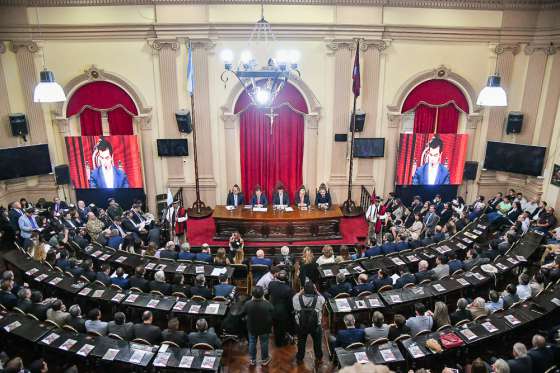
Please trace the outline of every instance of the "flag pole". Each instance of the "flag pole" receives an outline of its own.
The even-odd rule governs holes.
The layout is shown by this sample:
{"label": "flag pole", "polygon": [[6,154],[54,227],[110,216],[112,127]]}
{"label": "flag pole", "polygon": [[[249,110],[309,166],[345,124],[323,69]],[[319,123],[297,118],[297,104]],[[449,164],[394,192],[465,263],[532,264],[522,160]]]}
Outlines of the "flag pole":
{"label": "flag pole", "polygon": [[187,209],[187,216],[194,218],[203,218],[212,214],[212,209],[203,202],[200,197],[199,177],[198,168],[197,145],[195,113],[195,98],[193,77],[189,75],[195,75],[192,71],[193,68],[192,63],[192,48],[189,40],[189,45],[188,49],[189,57],[188,59],[190,68],[186,78],[191,80],[190,84],[192,85],[190,92],[191,110],[191,117],[193,140],[194,163],[195,179],[195,186],[196,198],[191,208]]}
{"label": "flag pole", "polygon": [[[348,192],[347,199],[342,206],[342,212],[344,216],[351,217],[362,214],[362,208],[356,205],[352,198],[353,151],[354,140],[355,138],[355,128],[356,110],[357,100],[359,93],[359,55],[359,38],[356,42],[356,53],[353,76],[354,81],[353,90],[354,95],[351,125],[351,135],[349,165]],[[356,84],[356,79],[358,80],[357,85],[357,89],[354,85]]]}

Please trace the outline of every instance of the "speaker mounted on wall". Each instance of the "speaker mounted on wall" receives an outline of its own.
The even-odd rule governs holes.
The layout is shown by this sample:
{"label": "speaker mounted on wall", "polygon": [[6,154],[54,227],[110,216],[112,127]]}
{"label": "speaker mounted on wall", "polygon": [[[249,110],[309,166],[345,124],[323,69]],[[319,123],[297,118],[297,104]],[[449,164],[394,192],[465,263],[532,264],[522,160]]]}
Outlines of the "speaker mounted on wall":
{"label": "speaker mounted on wall", "polygon": [[[366,114],[365,113],[357,112],[355,116],[355,132],[362,132],[364,129]],[[351,114],[350,121],[350,132],[352,129],[352,116]]]}
{"label": "speaker mounted on wall", "polygon": [[509,112],[507,119],[506,128],[506,132],[507,134],[511,134],[520,133],[522,129],[523,122],[523,118],[524,116],[522,112],[512,111],[513,112]]}
{"label": "speaker mounted on wall", "polygon": [[191,113],[185,110],[181,110],[175,113],[175,114],[179,132],[188,134],[192,132],[192,128]]}
{"label": "speaker mounted on wall", "polygon": [[9,115],[9,120],[11,131],[12,136],[18,136],[22,137],[27,142],[26,136],[28,135],[28,129],[27,120],[25,114],[21,113],[15,113]]}
{"label": "speaker mounted on wall", "polygon": [[463,179],[466,180],[475,180],[478,168],[478,162],[474,161],[466,161],[464,166],[464,170]]}
{"label": "speaker mounted on wall", "polygon": [[334,141],[337,142],[347,142],[348,137],[346,133],[342,134],[335,134],[334,137]]}
{"label": "speaker mounted on wall", "polygon": [[55,173],[56,185],[65,185],[70,184],[70,170],[68,165],[59,165],[54,168]]}

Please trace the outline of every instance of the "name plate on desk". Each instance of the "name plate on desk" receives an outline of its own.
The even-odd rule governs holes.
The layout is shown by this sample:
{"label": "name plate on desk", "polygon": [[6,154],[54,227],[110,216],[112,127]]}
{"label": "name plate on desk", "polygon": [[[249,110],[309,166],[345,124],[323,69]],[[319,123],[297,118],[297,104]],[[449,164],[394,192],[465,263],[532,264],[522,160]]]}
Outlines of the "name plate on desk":
{"label": "name plate on desk", "polygon": [[265,207],[253,207],[252,210],[254,212],[266,212],[269,210]]}

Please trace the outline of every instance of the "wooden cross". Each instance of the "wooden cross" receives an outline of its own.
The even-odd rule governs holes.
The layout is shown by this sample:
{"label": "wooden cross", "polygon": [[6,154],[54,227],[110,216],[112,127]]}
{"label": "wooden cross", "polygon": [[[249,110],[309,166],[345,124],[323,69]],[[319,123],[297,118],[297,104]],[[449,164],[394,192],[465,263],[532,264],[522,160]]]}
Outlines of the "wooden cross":
{"label": "wooden cross", "polygon": [[276,114],[275,115],[274,110],[271,106],[270,108],[270,112],[264,115],[268,117],[269,117],[270,121],[270,134],[272,135],[273,126],[274,120],[274,118],[278,116],[280,114]]}

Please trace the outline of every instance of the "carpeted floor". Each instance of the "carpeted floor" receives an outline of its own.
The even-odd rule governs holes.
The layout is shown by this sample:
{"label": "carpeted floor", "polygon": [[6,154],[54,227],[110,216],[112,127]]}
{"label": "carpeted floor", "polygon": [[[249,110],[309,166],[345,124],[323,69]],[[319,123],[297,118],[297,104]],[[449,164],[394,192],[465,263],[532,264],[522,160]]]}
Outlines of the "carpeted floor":
{"label": "carpeted floor", "polygon": [[[301,245],[309,244],[314,245],[326,243],[335,244],[348,244],[353,245],[358,241],[357,237],[362,237],[367,236],[368,226],[363,216],[351,218],[342,218],[340,226],[341,233],[343,237],[338,240],[303,241],[285,242],[272,242],[266,246],[275,246],[288,245],[294,243]],[[213,217],[201,219],[188,219],[188,239],[191,245],[198,246],[207,243],[210,245],[220,245],[227,244],[227,241],[218,241],[213,239],[215,232],[215,226]],[[245,241],[246,246],[263,246],[263,242],[249,242]]]}

